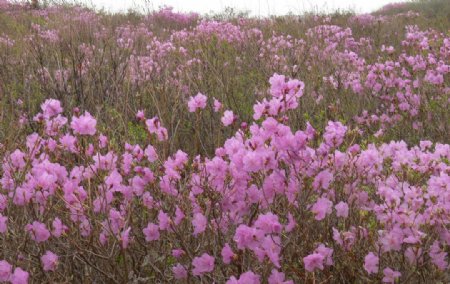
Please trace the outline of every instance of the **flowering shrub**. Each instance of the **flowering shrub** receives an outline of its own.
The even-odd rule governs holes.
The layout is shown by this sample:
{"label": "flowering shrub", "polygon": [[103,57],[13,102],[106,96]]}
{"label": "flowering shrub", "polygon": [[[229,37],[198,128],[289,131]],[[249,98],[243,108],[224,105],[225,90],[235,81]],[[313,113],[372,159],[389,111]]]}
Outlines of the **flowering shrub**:
{"label": "flowering shrub", "polygon": [[[95,116],[100,125],[112,123],[119,129],[102,129],[108,135],[121,135],[126,140],[142,143],[146,133],[134,119],[136,112],[141,109],[157,114],[171,136],[170,151],[181,148],[191,155],[201,154],[211,156],[242,123],[251,121],[254,113],[251,108],[256,100],[260,102],[257,108],[263,109],[268,101],[267,77],[275,73],[302,79],[308,83],[297,96],[304,93],[302,103],[285,123],[295,129],[309,122],[322,132],[328,120],[339,121],[364,133],[368,143],[403,140],[411,146],[423,139],[448,143],[448,108],[450,92],[448,86],[449,39],[446,30],[436,26],[435,21],[421,15],[413,17],[404,14],[386,15],[382,14],[315,16],[300,18],[296,16],[283,17],[283,22],[272,19],[204,17],[194,14],[177,13],[167,6],[147,15],[111,16],[80,7],[51,6],[38,10],[26,10],[18,4],[10,4],[8,9],[0,9],[0,20],[19,28],[2,30],[0,37],[0,61],[4,67],[0,73],[5,107],[3,120],[7,123],[19,121],[22,128],[27,128],[30,113],[34,113],[41,102],[48,98],[58,99],[69,109],[79,107]],[[220,105],[214,103],[203,106],[201,98],[193,115],[186,102],[200,92],[217,99]],[[211,124],[206,127],[205,122],[217,121],[219,113],[228,129],[224,130]],[[221,108],[233,111],[225,116],[216,110]],[[19,99],[22,103],[19,108],[13,107]],[[289,28],[299,24],[301,19],[301,27],[293,29]],[[15,133],[7,128],[6,135]],[[186,141],[194,142],[187,148]],[[201,110],[202,117],[195,114]]]}
{"label": "flowering shrub", "polygon": [[154,12],[147,16],[147,20],[151,23],[157,22],[161,22],[167,26],[174,25],[178,25],[182,27],[186,25],[189,25],[196,22],[199,18],[199,14],[195,13],[178,13],[173,11],[173,7],[168,6],[164,6],[159,8],[159,10]]}
{"label": "flowering shrub", "polygon": [[[283,122],[301,103],[304,83],[275,74],[270,80],[270,97],[261,109],[255,104],[255,119],[249,127],[241,128],[218,149],[213,157],[189,156],[179,149],[174,155],[164,157],[158,150],[167,137],[154,145],[126,145],[115,149],[97,129],[96,120],[88,113],[67,118],[62,115],[63,110],[59,101],[53,99],[45,100],[36,118],[42,129],[28,136],[26,140],[3,158],[1,185],[1,236],[9,245],[0,266],[0,279],[14,283],[26,283],[28,279],[49,279],[56,281],[87,278],[97,281],[125,282],[139,279],[146,281],[199,280],[233,283],[294,283],[315,280],[325,280],[332,275],[336,282],[360,279],[392,283],[399,279],[403,281],[418,277],[448,282],[448,261],[446,249],[450,241],[449,221],[450,145],[421,141],[419,146],[409,147],[402,141],[364,147],[351,143],[359,133],[337,121],[329,121],[322,135],[309,124],[305,130],[294,131]],[[147,126],[148,134],[161,138],[162,124],[155,118],[147,120],[141,111],[137,117]],[[203,109],[209,99],[200,93],[187,103],[192,110]],[[223,124],[228,124],[233,112],[226,110],[222,119]]]}
{"label": "flowering shrub", "polygon": [[0,282],[18,283],[43,282],[157,283],[161,282],[244,283],[374,282],[449,282],[450,146],[449,78],[450,41],[445,24],[413,12],[394,14],[395,7],[364,15],[294,16],[260,19],[227,15],[206,16],[178,13],[166,7],[149,14],[108,15],[80,7],[56,5],[36,10],[25,9],[26,5],[0,2],[0,22],[6,24],[0,35],[0,220]]}

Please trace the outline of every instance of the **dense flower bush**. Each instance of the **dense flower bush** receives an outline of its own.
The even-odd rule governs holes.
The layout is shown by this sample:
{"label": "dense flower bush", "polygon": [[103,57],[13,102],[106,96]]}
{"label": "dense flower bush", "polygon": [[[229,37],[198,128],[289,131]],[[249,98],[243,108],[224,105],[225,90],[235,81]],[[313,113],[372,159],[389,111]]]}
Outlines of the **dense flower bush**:
{"label": "dense flower bush", "polygon": [[178,13],[168,6],[144,16],[136,13],[109,15],[76,6],[51,5],[38,10],[0,0],[0,243],[0,282],[15,283],[163,283],[270,283],[449,282],[450,215],[450,41],[447,22],[438,22],[415,12],[394,13],[407,4],[388,6],[374,14],[350,14],[289,16],[259,19],[230,14],[206,16]]}
{"label": "dense flower bush", "polygon": [[[307,120],[321,132],[329,120],[338,120],[365,133],[368,142],[403,140],[411,146],[424,139],[448,143],[450,90],[448,86],[450,46],[447,30],[433,26],[434,22],[420,15],[404,14],[385,15],[381,14],[288,17],[259,19],[251,18],[202,17],[196,14],[177,13],[168,6],[147,15],[106,15],[79,7],[51,6],[38,10],[25,10],[19,5],[9,4],[7,8],[0,8],[0,21],[11,24],[0,33],[1,92],[5,94],[3,104],[6,122],[19,121],[26,128],[28,119],[42,101],[50,97],[60,100],[68,109],[79,107],[97,117],[100,123],[110,123],[111,117],[118,131],[102,130],[109,135],[124,135],[124,139],[142,143],[145,134],[134,119],[135,113],[142,109],[158,114],[173,139],[166,150],[172,152],[180,147],[192,155],[201,154],[210,156],[242,122],[249,122],[253,117],[252,106],[256,100],[262,108],[267,102],[267,78],[276,73],[307,81],[303,102],[287,124],[295,129],[306,126]],[[204,105],[198,93],[217,99],[229,111],[223,118],[223,124],[230,126],[225,132],[211,124],[206,127],[199,127],[206,121],[216,121],[220,113],[214,112],[211,103]],[[197,98],[190,109],[185,109],[185,102],[191,97]],[[191,113],[193,109],[207,109],[201,117]],[[195,137],[191,148],[185,145],[194,130]],[[19,99],[23,103],[17,108],[13,107]]]}
{"label": "dense flower bush", "polygon": [[[329,121],[322,134],[309,125],[305,130],[294,131],[284,123],[302,101],[304,83],[275,74],[270,80],[270,99],[255,104],[255,121],[239,130],[216,150],[213,157],[189,156],[181,150],[166,158],[157,151],[168,137],[159,135],[164,128],[156,118],[146,119],[142,112],[137,116],[147,127],[150,140],[157,144],[133,145],[127,144],[114,150],[107,137],[97,131],[97,120],[88,113],[65,118],[60,101],[48,99],[41,106],[41,112],[35,117],[41,128],[3,158],[0,199],[2,240],[8,243],[8,257],[0,262],[0,279],[14,283],[25,283],[32,277],[61,281],[69,275],[113,282],[144,281],[200,280],[233,283],[292,283],[332,278],[336,281],[352,280],[379,281],[390,283],[419,278],[448,281],[448,263],[447,250],[450,240],[448,225],[450,218],[450,145],[421,141],[419,146],[409,147],[402,141],[364,147],[351,143],[359,133],[339,122]],[[190,99],[186,107],[202,114],[209,97],[200,94]],[[228,124],[230,111],[224,111],[223,123]],[[83,274],[73,271],[84,266]]]}

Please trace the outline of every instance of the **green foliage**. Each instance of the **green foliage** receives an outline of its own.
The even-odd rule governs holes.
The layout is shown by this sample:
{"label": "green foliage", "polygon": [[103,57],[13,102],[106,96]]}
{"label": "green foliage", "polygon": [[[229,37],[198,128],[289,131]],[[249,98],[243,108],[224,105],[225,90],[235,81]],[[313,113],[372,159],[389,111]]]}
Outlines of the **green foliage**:
{"label": "green foliage", "polygon": [[130,141],[135,144],[142,144],[146,141],[147,137],[147,131],[143,125],[142,123],[135,123],[130,121],[129,123],[128,121],[128,136]]}

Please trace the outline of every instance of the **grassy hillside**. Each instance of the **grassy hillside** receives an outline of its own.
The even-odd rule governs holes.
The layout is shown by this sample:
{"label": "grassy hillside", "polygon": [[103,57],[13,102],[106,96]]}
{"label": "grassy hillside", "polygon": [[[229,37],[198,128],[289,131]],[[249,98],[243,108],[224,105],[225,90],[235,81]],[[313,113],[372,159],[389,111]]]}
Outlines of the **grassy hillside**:
{"label": "grassy hillside", "polygon": [[13,284],[32,283],[225,283],[229,284],[356,283],[450,283],[450,35],[449,6],[442,0],[389,5],[371,14],[358,15],[348,11],[256,18],[230,10],[218,15],[181,14],[168,7],[146,13],[111,14],[69,4],[30,6],[0,2],[0,281]]}

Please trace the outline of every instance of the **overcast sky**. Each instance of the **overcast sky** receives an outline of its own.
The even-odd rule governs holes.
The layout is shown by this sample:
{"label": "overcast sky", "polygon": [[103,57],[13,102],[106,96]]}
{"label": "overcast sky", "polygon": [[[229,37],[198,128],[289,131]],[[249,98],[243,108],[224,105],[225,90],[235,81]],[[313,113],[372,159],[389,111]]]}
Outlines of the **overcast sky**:
{"label": "overcast sky", "polygon": [[156,9],[160,6],[165,5],[174,7],[175,11],[190,12],[207,13],[212,11],[217,12],[223,11],[227,7],[232,7],[241,10],[249,10],[253,16],[258,16],[287,14],[288,12],[299,13],[306,10],[318,9],[319,11],[339,9],[346,9],[350,8],[360,13],[371,12],[389,3],[396,2],[405,2],[405,0],[312,0],[80,0],[92,4],[98,8],[105,8],[106,10],[114,12],[119,11],[125,11],[130,8],[142,7],[144,5]]}

